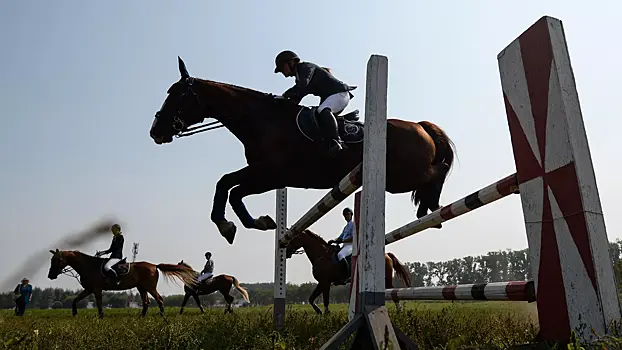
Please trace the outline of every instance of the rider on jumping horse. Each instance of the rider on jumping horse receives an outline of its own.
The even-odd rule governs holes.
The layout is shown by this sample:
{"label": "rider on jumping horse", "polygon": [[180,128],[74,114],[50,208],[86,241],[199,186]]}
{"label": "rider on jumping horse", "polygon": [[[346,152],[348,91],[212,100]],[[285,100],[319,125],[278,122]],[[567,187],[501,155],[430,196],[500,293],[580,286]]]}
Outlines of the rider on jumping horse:
{"label": "rider on jumping horse", "polygon": [[108,260],[104,266],[104,270],[105,270],[109,279],[110,280],[118,285],[120,281],[116,272],[113,268],[114,265],[121,261],[123,256],[123,252],[124,238],[121,232],[121,228],[119,224],[115,224],[111,226],[111,231],[113,234],[113,239],[109,249],[101,252],[97,252],[96,256],[100,256],[110,254],[110,256]]}
{"label": "rider on jumping horse", "polygon": [[317,109],[317,120],[325,140],[328,144],[330,154],[334,154],[343,149],[342,143],[338,131],[338,126],[335,114],[341,113],[347,106],[350,100],[353,96],[350,91],[354,90],[356,87],[348,85],[334,77],[327,68],[324,68],[310,62],[302,62],[295,52],[287,50],[277,54],[275,61],[275,73],[281,73],[286,77],[295,77],[296,84],[284,93],[283,97],[291,99],[299,103],[306,95],[310,94],[320,97],[320,104]]}

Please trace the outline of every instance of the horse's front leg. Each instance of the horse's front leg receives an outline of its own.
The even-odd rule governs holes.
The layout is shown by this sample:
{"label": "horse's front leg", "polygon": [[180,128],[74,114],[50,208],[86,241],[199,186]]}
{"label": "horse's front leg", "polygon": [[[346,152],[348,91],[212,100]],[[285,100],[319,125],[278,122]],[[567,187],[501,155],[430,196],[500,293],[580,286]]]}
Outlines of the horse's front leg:
{"label": "horse's front leg", "polygon": [[323,287],[322,283],[318,282],[318,284],[312,292],[310,296],[308,301],[318,315],[321,315],[322,313],[319,307],[315,304],[315,300],[323,291]]}
{"label": "horse's front leg", "polygon": [[191,295],[193,296],[193,297],[197,306],[199,307],[201,313],[204,313],[204,310],[201,304],[200,298],[198,293],[195,293]]}
{"label": "horse's front leg", "polygon": [[268,214],[255,219],[248,211],[243,201],[243,198],[250,195],[261,194],[279,188],[276,181],[271,181],[267,176],[255,178],[248,179],[232,189],[230,195],[229,202],[232,208],[243,224],[245,228],[263,230],[273,230],[277,227],[276,223]]}
{"label": "horse's front leg", "polygon": [[223,175],[217,183],[214,195],[211,216],[211,220],[216,224],[221,235],[231,244],[232,244],[235,237],[236,227],[234,223],[226,219],[225,214],[225,209],[230,189],[239,184],[247,176],[251,169],[247,166],[237,171]]}
{"label": "horse's front leg", "polygon": [[78,312],[77,309],[77,303],[85,298],[92,293],[90,290],[85,289],[73,300],[72,305],[72,315],[75,316],[76,316]]}
{"label": "horse's front leg", "polygon": [[329,311],[330,295],[330,287],[331,287],[330,283],[326,283],[322,291],[323,296],[324,308],[324,314],[327,315],[331,312]]}
{"label": "horse's front leg", "polygon": [[184,310],[185,306],[187,303],[191,295],[191,293],[187,291],[185,294],[184,298],[182,302],[179,314],[182,315]]}

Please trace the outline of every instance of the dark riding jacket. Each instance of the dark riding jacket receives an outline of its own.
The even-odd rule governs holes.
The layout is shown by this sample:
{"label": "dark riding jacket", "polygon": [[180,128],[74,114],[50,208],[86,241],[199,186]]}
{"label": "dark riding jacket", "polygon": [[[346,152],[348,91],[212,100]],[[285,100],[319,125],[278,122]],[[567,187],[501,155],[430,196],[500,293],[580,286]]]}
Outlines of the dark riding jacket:
{"label": "dark riding jacket", "polygon": [[123,235],[119,235],[114,237],[112,241],[111,245],[108,251],[111,253],[110,258],[113,258],[122,259],[123,252],[124,239]]}
{"label": "dark riding jacket", "polygon": [[308,94],[320,97],[322,103],[328,97],[334,94],[354,90],[356,87],[348,85],[334,77],[333,75],[323,68],[311,62],[301,62],[296,65],[296,84],[285,92],[282,96],[294,100],[298,102]]}

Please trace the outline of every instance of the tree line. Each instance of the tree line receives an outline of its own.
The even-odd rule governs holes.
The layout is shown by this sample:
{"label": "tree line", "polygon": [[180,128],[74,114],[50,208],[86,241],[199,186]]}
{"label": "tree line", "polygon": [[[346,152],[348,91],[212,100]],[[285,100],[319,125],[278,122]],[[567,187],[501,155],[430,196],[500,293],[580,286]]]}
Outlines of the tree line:
{"label": "tree line", "polygon": [[[510,250],[490,252],[486,255],[470,256],[439,262],[403,262],[410,272],[412,286],[434,286],[458,284],[495,282],[512,280],[519,281],[532,279],[531,268],[528,249],[514,251]],[[33,298],[29,308],[47,309],[52,308],[71,308],[72,301],[80,291],[57,288],[40,288],[33,286]],[[273,301],[273,283],[240,283],[248,291],[252,305],[271,305]],[[103,304],[109,307],[116,308],[129,307],[134,304],[142,305],[138,293],[131,291],[123,292],[103,292]],[[316,284],[310,282],[298,285],[294,284],[287,284],[287,303],[306,303]],[[618,284],[621,289],[622,273],[622,241],[618,239],[614,242],[610,242],[610,255]],[[349,299],[349,285],[343,286],[333,286],[330,293],[331,303],[347,303]],[[217,292],[200,298],[203,306],[218,306],[224,304],[224,298]],[[0,294],[0,309],[10,308],[14,306],[12,290]],[[166,306],[180,306],[184,296],[180,294],[164,296]],[[78,308],[84,308],[91,302],[96,302],[92,295],[78,303]],[[241,295],[234,288],[230,293],[236,297],[236,301],[241,300]],[[196,306],[192,297],[186,306]],[[397,287],[403,287],[398,280],[394,280]],[[151,304],[156,305],[152,298]]]}

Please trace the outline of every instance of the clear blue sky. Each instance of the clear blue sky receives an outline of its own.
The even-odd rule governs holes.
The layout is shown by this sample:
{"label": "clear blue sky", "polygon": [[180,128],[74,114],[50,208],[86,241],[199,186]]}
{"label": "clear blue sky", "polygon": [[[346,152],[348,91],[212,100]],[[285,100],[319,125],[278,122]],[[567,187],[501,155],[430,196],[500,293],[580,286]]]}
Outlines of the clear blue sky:
{"label": "clear blue sky", "polygon": [[[6,1],[0,5],[0,103],[3,135],[0,141],[0,281],[19,266],[31,251],[46,247],[66,233],[82,228],[103,215],[114,214],[123,220],[127,255],[131,255],[131,242],[140,242],[139,259],[158,263],[186,260],[199,270],[206,250],[213,251],[216,273],[234,274],[243,282],[272,281],[274,233],[240,229],[233,247],[226,243],[208,218],[215,184],[221,175],[245,166],[241,144],[224,129],[157,147],[147,134],[156,110],[160,108],[169,86],[178,79],[177,56],[184,58],[191,75],[280,94],[294,82],[273,73],[274,56],[282,49],[293,49],[306,60],[330,67],[339,78],[359,88],[350,107],[363,110],[366,62],[372,53],[389,56],[389,116],[411,120],[429,120],[441,125],[456,143],[459,159],[444,189],[442,204],[447,204],[515,171],[495,55],[544,14],[564,20],[610,239],[618,238],[622,222],[616,200],[622,195],[616,138],[619,127],[619,61],[620,5],[609,3],[524,1],[514,4],[496,1],[447,2],[397,1],[390,2],[330,1],[299,2],[247,1],[124,2]],[[527,246],[519,198],[511,197],[446,224],[443,230],[427,231],[387,248],[404,261],[436,261],[508,248],[521,249]],[[416,217],[407,194],[387,197],[387,230],[399,227]],[[326,192],[309,190],[290,190],[289,221],[290,225]],[[344,224],[340,207],[311,227],[327,239],[337,237]],[[297,283],[313,280],[309,261],[297,255],[288,266],[288,280]],[[249,210],[255,215],[274,214],[275,192],[246,199]],[[65,277],[52,282],[46,279],[47,264],[38,275],[29,276],[35,286],[78,287],[76,282]],[[108,248],[108,237],[83,248],[89,252]],[[159,283],[164,294],[182,292],[179,287]],[[318,103],[311,96],[304,103]]]}

